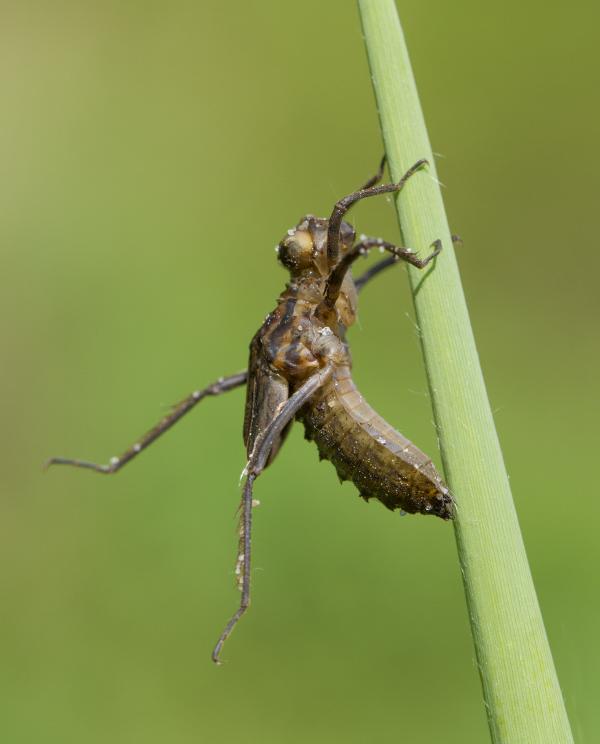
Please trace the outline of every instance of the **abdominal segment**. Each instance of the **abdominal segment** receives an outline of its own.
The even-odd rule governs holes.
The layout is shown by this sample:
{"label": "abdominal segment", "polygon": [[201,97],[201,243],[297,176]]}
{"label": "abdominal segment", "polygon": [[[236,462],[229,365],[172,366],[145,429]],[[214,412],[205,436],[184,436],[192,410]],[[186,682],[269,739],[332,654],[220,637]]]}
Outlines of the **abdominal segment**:
{"label": "abdominal segment", "polygon": [[450,494],[429,458],[378,415],[364,400],[352,382],[349,367],[337,367],[331,381],[315,394],[314,398],[300,411],[298,418],[304,423],[307,439],[316,441],[321,459],[331,460],[341,480],[352,480],[364,499],[376,498],[391,510],[398,509],[411,513],[435,514],[445,519],[451,518],[453,502]]}

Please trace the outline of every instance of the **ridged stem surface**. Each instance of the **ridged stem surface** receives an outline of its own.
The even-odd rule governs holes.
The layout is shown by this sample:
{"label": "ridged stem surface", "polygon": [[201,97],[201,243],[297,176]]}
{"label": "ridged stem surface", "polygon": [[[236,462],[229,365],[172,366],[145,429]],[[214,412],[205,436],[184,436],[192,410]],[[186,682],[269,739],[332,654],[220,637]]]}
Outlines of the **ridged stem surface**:
{"label": "ridged stem surface", "polygon": [[573,741],[526,554],[477,353],[437,178],[435,165],[404,38],[394,0],[359,0],[359,7],[388,163],[395,181],[419,158],[428,158],[430,168],[415,175],[395,200],[404,243],[425,255],[434,239],[442,238],[444,249],[432,268],[422,272],[410,267],[409,274],[445,473],[458,504],[454,526],[469,615],[492,740],[496,744],[566,744]]}

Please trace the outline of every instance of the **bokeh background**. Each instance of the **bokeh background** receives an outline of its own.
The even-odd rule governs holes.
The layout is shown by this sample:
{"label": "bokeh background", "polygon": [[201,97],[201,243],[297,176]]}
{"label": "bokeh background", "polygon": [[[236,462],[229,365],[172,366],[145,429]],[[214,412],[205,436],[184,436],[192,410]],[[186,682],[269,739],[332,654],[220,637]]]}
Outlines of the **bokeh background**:
{"label": "bokeh background", "polygon": [[[114,479],[60,468],[43,474],[40,465],[51,453],[106,460],[129,444],[187,392],[245,367],[248,341],[284,285],[272,246],[307,211],[326,215],[334,201],[370,176],[383,151],[356,8],[352,2],[175,2],[0,2],[0,212],[1,442],[0,553],[0,730],[5,743],[196,742],[486,742],[487,731],[451,526],[437,520],[393,515],[376,503],[364,504],[296,429],[276,463],[256,486],[262,505],[255,513],[254,606],[225,649],[226,666],[214,668],[208,653],[238,600],[233,581],[238,480],[243,464],[241,390],[207,402]],[[599,126],[597,36],[600,14],[595,3],[562,4],[399,2],[453,229],[464,237],[459,263],[532,569],[574,731],[579,743],[600,739],[598,545],[598,270]],[[352,341],[358,385],[374,406],[417,444],[437,457],[430,405],[403,267],[365,291]],[[393,208],[384,199],[359,206],[352,217],[359,231],[398,239]]]}

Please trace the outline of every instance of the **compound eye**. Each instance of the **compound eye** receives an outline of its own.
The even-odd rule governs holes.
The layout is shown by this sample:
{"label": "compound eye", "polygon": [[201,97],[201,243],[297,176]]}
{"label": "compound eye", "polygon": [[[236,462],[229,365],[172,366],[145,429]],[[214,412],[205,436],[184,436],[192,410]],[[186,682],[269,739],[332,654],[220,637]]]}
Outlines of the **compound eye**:
{"label": "compound eye", "polygon": [[286,236],[279,245],[279,258],[284,265],[291,270],[296,271],[309,268],[312,262],[313,242],[311,237],[308,232],[297,230],[290,235]]}

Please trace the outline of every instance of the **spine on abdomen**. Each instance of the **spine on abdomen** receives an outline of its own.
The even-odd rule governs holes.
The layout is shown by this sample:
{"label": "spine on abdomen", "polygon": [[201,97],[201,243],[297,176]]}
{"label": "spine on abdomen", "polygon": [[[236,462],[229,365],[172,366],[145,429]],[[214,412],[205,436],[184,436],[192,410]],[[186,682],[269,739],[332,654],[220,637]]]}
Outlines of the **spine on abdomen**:
{"label": "spine on abdomen", "polygon": [[400,509],[411,513],[418,512],[438,515],[447,518],[451,515],[451,498],[431,460],[412,443],[392,427],[367,404],[352,381],[349,367],[337,367],[331,380],[298,415],[305,425],[307,439],[315,441],[321,457],[332,461],[341,480],[351,480],[365,499],[375,498],[391,509]]}

